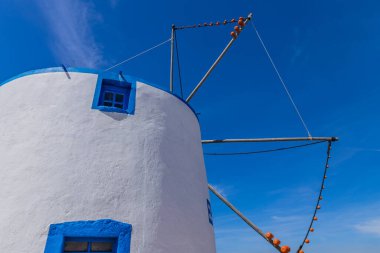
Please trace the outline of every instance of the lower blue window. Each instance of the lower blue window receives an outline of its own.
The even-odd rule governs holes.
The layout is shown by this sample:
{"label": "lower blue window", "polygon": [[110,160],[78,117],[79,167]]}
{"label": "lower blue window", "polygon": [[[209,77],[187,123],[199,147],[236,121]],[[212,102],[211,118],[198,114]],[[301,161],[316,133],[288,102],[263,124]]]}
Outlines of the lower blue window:
{"label": "lower blue window", "polygon": [[109,253],[130,253],[130,246],[132,226],[129,224],[107,219],[104,220],[68,222],[50,225],[50,228],[44,253],[75,253],[86,252]]}

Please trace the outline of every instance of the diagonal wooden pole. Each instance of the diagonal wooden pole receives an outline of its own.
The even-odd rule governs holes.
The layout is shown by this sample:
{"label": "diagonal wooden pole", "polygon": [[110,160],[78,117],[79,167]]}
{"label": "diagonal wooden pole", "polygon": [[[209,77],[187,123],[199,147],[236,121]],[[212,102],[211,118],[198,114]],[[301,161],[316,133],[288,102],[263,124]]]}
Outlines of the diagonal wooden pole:
{"label": "diagonal wooden pole", "polygon": [[[198,90],[203,84],[214,69],[227,52],[232,45],[236,40],[238,36],[234,37],[233,37],[216,60],[215,61],[210,68],[203,77],[194,89],[190,94],[186,100],[187,104],[189,102]],[[252,18],[252,14],[251,12],[245,20],[244,23],[245,24],[251,20]],[[243,28],[244,27],[240,28],[243,29]]]}
{"label": "diagonal wooden pole", "polygon": [[253,229],[268,242],[280,252],[281,252],[281,250],[280,246],[274,245],[272,240],[268,239],[265,235],[260,228],[259,228],[253,223],[236,208],[224,197],[218,192],[217,192],[215,188],[209,184],[208,183],[208,187],[211,192],[212,192],[225,204],[234,212],[247,224]]}

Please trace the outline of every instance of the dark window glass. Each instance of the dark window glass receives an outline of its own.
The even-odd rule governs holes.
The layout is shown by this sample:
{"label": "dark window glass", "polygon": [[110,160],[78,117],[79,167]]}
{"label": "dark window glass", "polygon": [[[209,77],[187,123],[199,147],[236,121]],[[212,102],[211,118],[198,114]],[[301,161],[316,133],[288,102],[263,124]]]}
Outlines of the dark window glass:
{"label": "dark window glass", "polygon": [[116,92],[115,101],[117,103],[123,103],[124,99],[124,95],[122,94],[117,94]]}
{"label": "dark window glass", "polygon": [[91,245],[91,252],[112,252],[113,248],[113,243],[111,242],[92,242]]}
{"label": "dark window glass", "polygon": [[70,241],[66,241],[64,245],[64,252],[87,252],[88,248],[88,242],[84,242]]}
{"label": "dark window glass", "polygon": [[103,106],[118,108],[121,109],[125,108],[124,107],[124,95],[119,93],[115,93],[111,91],[107,91],[104,93]]}
{"label": "dark window glass", "polygon": [[111,101],[113,101],[113,98],[114,94],[110,92],[105,92],[104,95],[104,100]]}

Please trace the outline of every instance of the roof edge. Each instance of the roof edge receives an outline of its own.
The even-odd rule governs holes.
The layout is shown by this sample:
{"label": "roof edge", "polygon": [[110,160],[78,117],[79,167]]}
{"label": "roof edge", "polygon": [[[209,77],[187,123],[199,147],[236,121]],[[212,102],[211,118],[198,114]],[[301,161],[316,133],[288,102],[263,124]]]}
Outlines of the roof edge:
{"label": "roof edge", "polygon": [[[66,67],[68,68],[60,67],[52,67],[48,68],[45,68],[27,71],[12,77],[3,82],[0,83],[0,87],[12,81],[20,78],[23,77],[36,74],[48,73],[59,72],[72,72],[81,73],[100,74],[104,72],[106,71],[104,71],[90,68],[74,67]],[[169,91],[162,88],[155,84],[153,84],[142,79],[127,75],[124,76],[129,77],[135,80],[146,84],[161,90],[175,97],[180,100],[191,109],[198,121],[199,121],[198,115],[197,114],[193,108],[182,98],[175,94],[170,92]]]}

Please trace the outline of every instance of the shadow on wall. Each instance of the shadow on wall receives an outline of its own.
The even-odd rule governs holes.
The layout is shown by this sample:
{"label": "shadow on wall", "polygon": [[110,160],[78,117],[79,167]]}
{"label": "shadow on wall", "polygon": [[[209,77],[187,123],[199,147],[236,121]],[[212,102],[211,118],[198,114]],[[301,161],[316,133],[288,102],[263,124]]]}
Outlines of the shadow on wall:
{"label": "shadow on wall", "polygon": [[129,115],[127,114],[120,113],[110,112],[102,112],[102,113],[111,118],[117,121],[121,121],[127,119]]}

